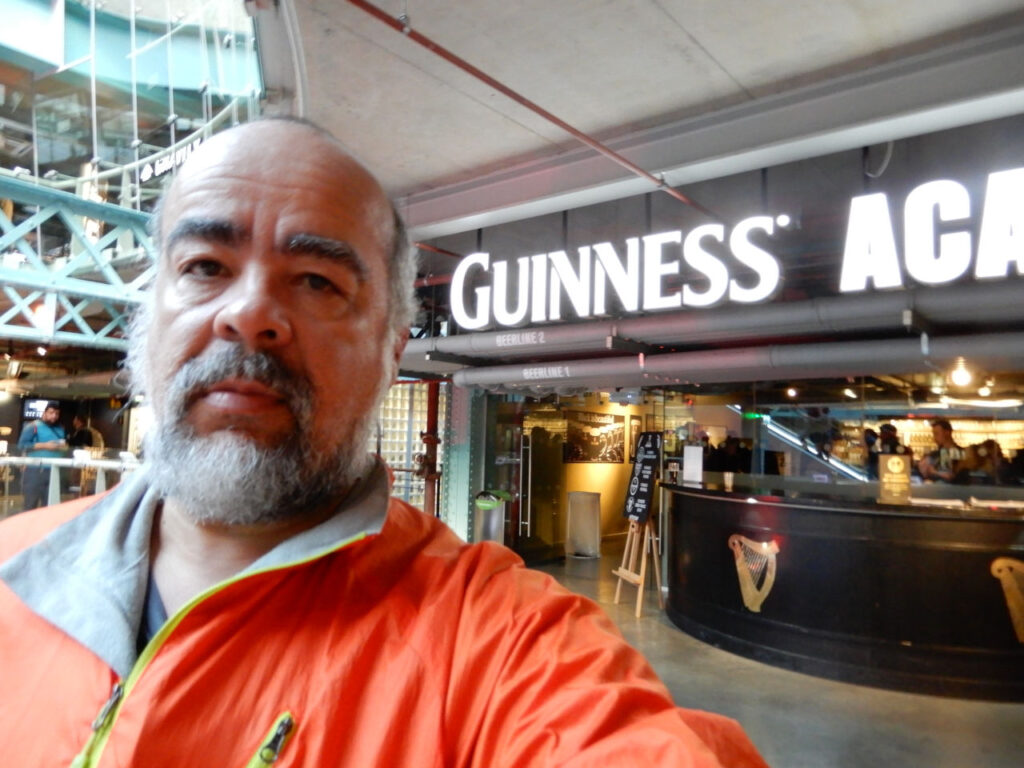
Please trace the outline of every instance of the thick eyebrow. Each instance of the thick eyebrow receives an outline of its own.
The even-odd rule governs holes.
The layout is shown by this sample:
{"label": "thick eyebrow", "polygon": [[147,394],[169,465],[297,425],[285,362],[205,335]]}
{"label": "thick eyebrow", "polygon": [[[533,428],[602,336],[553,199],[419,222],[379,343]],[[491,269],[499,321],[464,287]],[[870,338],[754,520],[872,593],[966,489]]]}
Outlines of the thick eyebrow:
{"label": "thick eyebrow", "polygon": [[170,250],[178,241],[186,239],[197,239],[229,245],[239,243],[246,237],[246,233],[238,226],[224,220],[194,218],[186,218],[177,222],[166,238],[166,249]]}
{"label": "thick eyebrow", "polygon": [[366,282],[369,276],[368,270],[364,261],[347,242],[310,234],[300,233],[289,236],[285,243],[284,252],[289,253],[307,255],[339,263],[353,271],[360,283]]}

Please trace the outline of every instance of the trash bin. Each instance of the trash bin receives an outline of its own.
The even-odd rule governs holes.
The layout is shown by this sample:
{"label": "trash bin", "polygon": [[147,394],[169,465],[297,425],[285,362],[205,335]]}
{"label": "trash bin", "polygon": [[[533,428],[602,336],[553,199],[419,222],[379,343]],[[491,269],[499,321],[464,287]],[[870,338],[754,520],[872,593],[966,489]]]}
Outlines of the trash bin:
{"label": "trash bin", "polygon": [[595,558],[600,557],[601,532],[600,511],[600,492],[569,491],[568,496],[568,509],[567,532],[565,544],[565,552],[567,556]]}
{"label": "trash bin", "polygon": [[504,544],[506,503],[512,499],[511,494],[502,490],[484,490],[475,495],[474,502],[474,510],[473,541],[478,542],[489,540]]}

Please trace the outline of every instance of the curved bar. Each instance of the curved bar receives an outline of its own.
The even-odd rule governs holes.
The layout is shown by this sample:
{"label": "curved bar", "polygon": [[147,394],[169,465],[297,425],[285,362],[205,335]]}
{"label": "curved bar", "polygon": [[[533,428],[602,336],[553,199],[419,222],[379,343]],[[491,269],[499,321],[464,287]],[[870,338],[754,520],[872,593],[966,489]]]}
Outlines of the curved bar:
{"label": "curved bar", "polygon": [[[1020,510],[1006,511],[894,507],[849,500],[824,500],[732,493],[665,485],[670,508],[669,592],[667,612],[672,622],[690,634],[729,651],[774,665],[833,679],[908,691],[984,699],[1024,701],[1024,639],[1016,634],[1013,607],[993,566],[998,559],[1024,561],[1024,526]],[[735,538],[730,550],[730,537],[742,537],[752,544],[750,579],[768,594],[751,601],[749,583],[741,590],[741,560]],[[767,577],[771,570],[756,563],[774,549],[773,584]]]}

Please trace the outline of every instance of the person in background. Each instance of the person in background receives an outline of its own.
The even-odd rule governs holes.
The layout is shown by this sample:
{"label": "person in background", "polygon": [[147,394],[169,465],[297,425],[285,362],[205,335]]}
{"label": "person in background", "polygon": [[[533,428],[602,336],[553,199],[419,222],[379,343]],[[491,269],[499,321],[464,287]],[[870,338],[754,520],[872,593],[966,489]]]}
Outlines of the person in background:
{"label": "person in background", "polygon": [[600,607],[530,569],[510,550],[492,543],[465,544],[444,523],[391,496],[386,467],[367,451],[380,402],[395,379],[415,309],[415,262],[399,216],[377,181],[328,134],[310,123],[278,118],[244,124],[205,140],[178,171],[161,203],[155,227],[158,252],[155,282],[130,334],[130,370],[152,407],[154,423],[145,440],[145,464],[109,493],[0,522],[0,735],[9,765],[212,766],[256,765],[413,768],[664,766],[762,768],[766,765],[736,721],[676,705],[641,655],[628,646]]}
{"label": "person in background", "polygon": [[[98,433],[94,435],[94,431],[79,414],[75,414],[72,421],[72,430],[68,440],[69,447],[73,450],[97,447],[102,447],[102,437]],[[74,468],[72,472],[72,485],[68,488],[72,492],[76,492],[83,496],[90,481],[95,475],[94,471],[88,468]]]}
{"label": "person in background", "polygon": [[952,482],[957,473],[957,465],[964,457],[964,450],[953,440],[953,429],[949,420],[941,419],[932,422],[932,431],[937,447],[918,462],[918,469],[922,478],[927,481]]}
{"label": "person in background", "polygon": [[863,432],[863,442],[865,450],[865,469],[870,479],[878,479],[878,452],[877,448],[878,434],[873,428],[866,428]]}
{"label": "person in background", "polygon": [[72,424],[72,430],[67,444],[72,448],[84,448],[93,446],[93,436],[91,430],[86,426],[85,421],[77,414],[73,417]]}
{"label": "person in background", "polygon": [[991,438],[969,446],[965,449],[963,459],[959,462],[953,482],[960,484],[1001,485],[1014,484],[1013,469],[1009,462],[1005,459],[1001,447],[997,441]]}
{"label": "person in background", "polygon": [[[59,458],[66,455],[67,443],[64,427],[59,424],[60,412],[60,403],[56,401],[48,401],[40,418],[26,425],[18,439],[18,446],[29,458]],[[24,469],[22,481],[23,510],[28,510],[43,506],[46,502],[50,481],[51,468],[47,466],[28,466]]]}
{"label": "person in background", "polygon": [[884,423],[879,428],[879,438],[876,447],[878,453],[882,455],[889,455],[893,454],[906,455],[911,453],[910,449],[900,442],[898,429],[891,423]]}

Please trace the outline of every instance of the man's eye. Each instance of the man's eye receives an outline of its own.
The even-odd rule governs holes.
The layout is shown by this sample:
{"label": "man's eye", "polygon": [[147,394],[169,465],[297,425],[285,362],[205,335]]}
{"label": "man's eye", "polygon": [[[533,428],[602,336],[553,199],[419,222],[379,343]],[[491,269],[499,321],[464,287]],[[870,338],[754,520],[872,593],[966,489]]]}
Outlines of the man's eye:
{"label": "man's eye", "polygon": [[216,277],[225,273],[225,269],[223,265],[217,261],[210,259],[199,259],[188,264],[183,271],[188,274],[198,277]]}
{"label": "man's eye", "polygon": [[308,287],[317,292],[338,292],[336,286],[328,279],[318,274],[311,274],[302,276]]}

